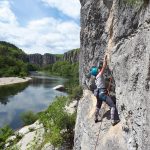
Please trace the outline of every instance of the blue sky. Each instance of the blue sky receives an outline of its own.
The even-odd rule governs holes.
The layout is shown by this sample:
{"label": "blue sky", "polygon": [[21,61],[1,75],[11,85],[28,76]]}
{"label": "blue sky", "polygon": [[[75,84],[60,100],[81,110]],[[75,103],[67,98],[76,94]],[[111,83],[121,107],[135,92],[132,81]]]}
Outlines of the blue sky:
{"label": "blue sky", "polygon": [[80,5],[79,0],[0,0],[0,40],[4,40],[13,43],[20,48],[21,48],[27,53],[63,53],[74,48],[78,48],[79,47],[80,19]]}

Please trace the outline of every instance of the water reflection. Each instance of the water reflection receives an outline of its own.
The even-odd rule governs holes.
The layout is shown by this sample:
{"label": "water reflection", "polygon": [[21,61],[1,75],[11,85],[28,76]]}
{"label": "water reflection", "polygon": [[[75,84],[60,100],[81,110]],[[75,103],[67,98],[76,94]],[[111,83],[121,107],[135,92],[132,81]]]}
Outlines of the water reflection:
{"label": "water reflection", "polygon": [[9,101],[9,99],[10,97],[15,95],[22,91],[27,87],[29,83],[23,83],[19,84],[11,85],[0,87],[0,103],[6,105]]}
{"label": "water reflection", "polygon": [[61,80],[55,79],[45,78],[45,79],[38,77],[35,78],[34,76],[34,80],[30,81],[30,85],[34,87],[39,87],[44,86],[46,88],[50,88],[55,86],[57,82],[59,85],[60,81]]}
{"label": "water reflection", "polygon": [[9,124],[13,129],[19,128],[23,125],[21,121],[20,116],[23,112],[29,111],[38,112],[43,110],[47,108],[50,103],[52,102],[55,97],[55,96],[66,95],[66,93],[58,92],[60,91],[53,90],[53,86],[54,87],[59,84],[63,84],[67,81],[61,78],[42,76],[34,76],[32,80],[28,83],[19,84],[11,86],[7,86],[0,88],[0,127],[1,127],[5,124]]}

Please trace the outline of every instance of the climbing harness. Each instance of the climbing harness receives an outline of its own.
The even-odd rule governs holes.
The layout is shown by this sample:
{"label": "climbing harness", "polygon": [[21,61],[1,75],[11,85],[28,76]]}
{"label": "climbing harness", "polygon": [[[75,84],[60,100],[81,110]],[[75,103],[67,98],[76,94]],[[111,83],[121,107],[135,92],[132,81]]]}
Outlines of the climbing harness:
{"label": "climbing harness", "polygon": [[[106,103],[104,103],[104,110],[101,117],[101,123],[99,127],[99,131],[97,139],[94,150],[96,150],[99,138],[100,133],[103,120],[103,116],[105,112],[106,107]],[[110,78],[107,90],[108,91],[107,95],[110,95],[110,90],[112,79],[112,77],[110,77]]]}

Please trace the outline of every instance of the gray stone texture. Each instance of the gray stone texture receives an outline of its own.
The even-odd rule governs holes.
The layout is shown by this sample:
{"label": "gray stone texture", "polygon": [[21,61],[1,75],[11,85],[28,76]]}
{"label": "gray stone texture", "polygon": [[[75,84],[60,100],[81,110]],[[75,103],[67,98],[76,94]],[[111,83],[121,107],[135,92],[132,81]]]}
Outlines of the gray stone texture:
{"label": "gray stone texture", "polygon": [[65,61],[69,61],[71,63],[75,63],[79,62],[79,49],[74,49],[76,50],[67,51],[69,52],[64,53],[63,60]]}
{"label": "gray stone texture", "polygon": [[44,54],[43,57],[43,64],[41,65],[46,66],[44,65],[52,64],[56,62],[56,56],[51,54]]}
{"label": "gray stone texture", "polygon": [[26,56],[22,55],[21,59],[32,64],[38,65],[41,66],[45,66],[51,64],[53,64],[58,61],[69,61],[70,63],[74,63],[79,62],[79,50],[75,50],[77,49],[69,51],[65,53],[64,52],[63,58],[59,57],[58,57],[54,54],[49,54],[47,53],[43,55],[39,54],[34,54],[24,55]]}
{"label": "gray stone texture", "polygon": [[30,54],[29,53],[28,58],[29,63],[41,66],[43,63],[43,59],[41,54]]}
{"label": "gray stone texture", "polygon": [[[121,121],[118,125],[112,127],[108,118],[104,119],[101,127],[100,136],[98,142],[97,150],[150,150],[150,77],[150,6],[150,2],[146,1],[138,5],[131,5],[126,3],[122,0],[80,0],[81,4],[81,45],[79,62],[80,60],[80,82],[85,88],[87,83],[86,74],[89,72],[89,68],[93,65],[98,65],[102,63],[104,54],[108,54],[108,65],[110,70],[112,70],[113,76],[115,83],[115,90],[117,101],[117,106]],[[96,142],[98,132],[99,132],[100,123],[94,124],[94,110],[96,103],[91,92],[86,90],[85,89],[83,97],[79,103],[77,117],[75,132],[74,147],[75,150],[95,150],[94,146]]]}

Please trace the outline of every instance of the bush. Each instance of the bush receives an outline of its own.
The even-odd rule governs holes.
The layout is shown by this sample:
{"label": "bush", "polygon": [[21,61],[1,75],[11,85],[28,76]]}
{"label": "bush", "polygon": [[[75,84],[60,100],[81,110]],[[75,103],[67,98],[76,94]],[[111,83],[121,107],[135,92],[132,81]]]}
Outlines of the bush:
{"label": "bush", "polygon": [[79,100],[82,96],[83,94],[83,90],[81,86],[77,86],[73,88],[72,89],[70,96],[70,99],[75,99]]}
{"label": "bush", "polygon": [[55,100],[49,107],[46,111],[40,114],[40,119],[42,123],[43,123],[46,128],[48,132],[47,131],[46,137],[47,141],[52,142],[50,143],[56,147],[58,147],[62,145],[64,141],[66,141],[72,139],[72,143],[73,141],[73,131],[75,124],[75,120],[76,116],[75,114],[71,115],[66,112],[65,109],[64,109],[67,102],[69,100],[68,97],[67,97],[61,96],[63,97],[57,97]]}
{"label": "bush", "polygon": [[143,3],[145,1],[143,0],[126,0],[124,1],[131,5],[137,5],[137,6]]}
{"label": "bush", "polygon": [[32,112],[33,111],[29,111],[24,113],[21,115],[22,120],[24,124],[24,125],[28,125],[32,124],[38,119],[38,115]]}
{"label": "bush", "polygon": [[19,74],[20,77],[24,77],[27,76],[27,73],[23,71],[22,70]]}
{"label": "bush", "polygon": [[4,127],[0,129],[0,149],[4,149],[5,143],[5,142],[8,138],[10,136],[15,132],[8,126],[4,126]]}
{"label": "bush", "polygon": [[28,72],[31,71],[38,69],[36,66],[37,65],[33,65],[29,64],[23,60],[23,56],[25,56],[25,53],[14,45],[11,44],[6,42],[1,42],[0,40],[0,77],[7,76],[26,76],[30,73]]}
{"label": "bush", "polygon": [[78,63],[72,64],[66,61],[59,61],[55,63],[47,66],[42,68],[44,69],[43,70],[50,73],[52,75],[58,75],[64,77],[73,77],[77,76],[78,78],[79,74],[79,70],[78,72],[79,65]]}

